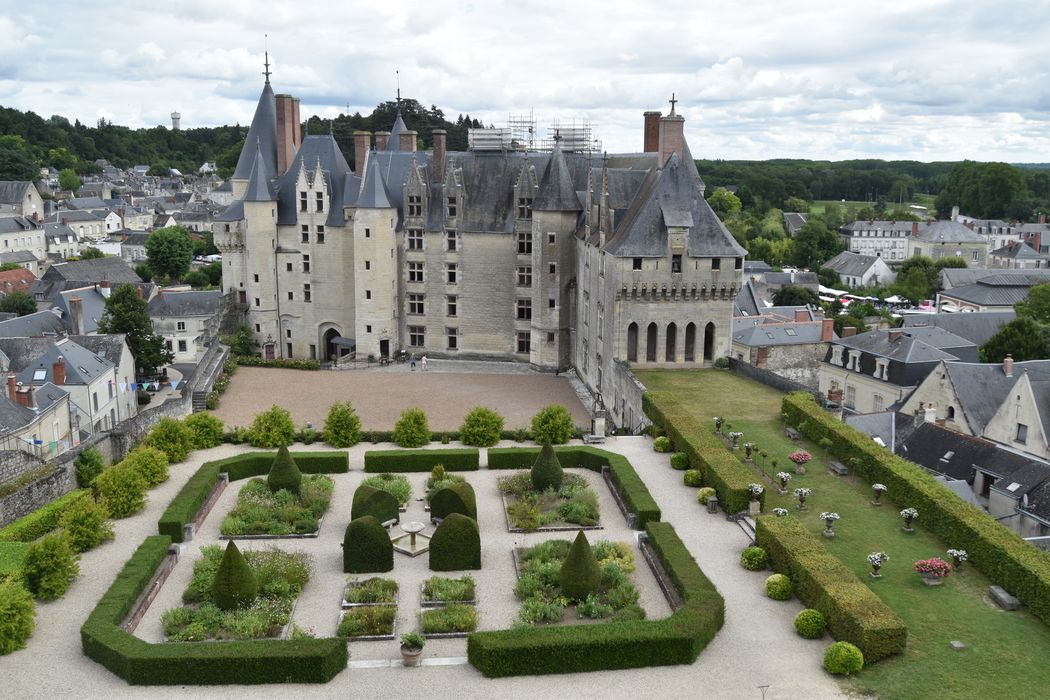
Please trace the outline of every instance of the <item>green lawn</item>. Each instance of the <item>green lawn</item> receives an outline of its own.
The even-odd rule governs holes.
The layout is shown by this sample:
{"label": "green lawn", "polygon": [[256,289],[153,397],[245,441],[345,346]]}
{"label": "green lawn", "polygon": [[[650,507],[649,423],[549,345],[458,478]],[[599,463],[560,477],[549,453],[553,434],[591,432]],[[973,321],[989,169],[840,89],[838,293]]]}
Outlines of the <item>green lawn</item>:
{"label": "green lawn", "polygon": [[[800,517],[815,534],[825,529],[818,513],[825,510],[838,512],[841,518],[834,526],[837,536],[822,541],[906,622],[909,631],[908,650],[902,655],[886,659],[866,669],[850,683],[856,691],[875,694],[881,698],[953,697],[966,698],[997,697],[1012,698],[1045,697],[1050,683],[1050,629],[1026,611],[1004,612],[984,598],[990,581],[967,564],[940,587],[927,587],[912,569],[914,560],[936,556],[951,560],[944,552],[949,546],[923,530],[921,513],[914,535],[903,533],[899,510],[908,504],[887,503],[880,508],[872,506],[871,485],[858,478],[834,476],[825,467],[821,448],[803,443],[814,456],[805,475],[795,476],[789,484],[789,495],[768,494],[767,509],[779,506],[790,508],[790,517]],[[637,375],[653,394],[670,393],[713,429],[712,417],[720,415],[745,435],[741,442],[750,441],[769,453],[764,472],[771,473],[770,460],[778,459],[777,470],[792,471],[787,455],[797,447],[784,436],[780,412],[781,393],[728,371],[704,370],[700,371],[636,371]],[[881,579],[870,579],[866,554],[880,550],[890,554]],[[813,490],[804,512],[797,511],[791,488],[805,485]],[[948,643],[957,639],[968,645],[964,651],[953,651]]]}

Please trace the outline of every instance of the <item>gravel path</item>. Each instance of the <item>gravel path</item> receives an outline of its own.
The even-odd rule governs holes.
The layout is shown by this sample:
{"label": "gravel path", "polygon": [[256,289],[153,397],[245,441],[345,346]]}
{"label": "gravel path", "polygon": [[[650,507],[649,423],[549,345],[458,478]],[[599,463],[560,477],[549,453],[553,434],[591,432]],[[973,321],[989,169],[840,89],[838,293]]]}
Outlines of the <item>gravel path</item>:
{"label": "gravel path", "polygon": [[[764,574],[744,571],[736,561],[747,539],[735,524],[701,511],[694,498],[695,491],[680,485],[681,474],[668,468],[667,456],[653,453],[647,438],[614,438],[604,448],[628,455],[687,546],[726,599],[726,625],[693,665],[553,676],[485,679],[469,665],[351,669],[322,686],[131,687],[81,654],[78,629],[118,570],[146,536],[156,533],[156,520],[176,492],[202,462],[239,453],[247,448],[227,445],[194,454],[190,461],[172,467],[172,479],[151,492],[146,511],[116,523],[117,540],[82,556],[82,575],[62,600],[38,606],[37,629],[27,649],[0,658],[6,698],[82,697],[286,698],[290,696],[325,698],[434,698],[639,697],[656,690],[663,698],[762,698],[759,686],[769,685],[766,699],[845,697],[836,682],[821,670],[822,651],[830,640],[807,641],[795,636],[791,622],[801,605],[797,601],[776,602],[763,597]],[[360,445],[350,450],[351,473],[337,476],[333,504],[318,540],[282,541],[282,548],[312,551],[316,570],[295,611],[295,622],[324,636],[335,631],[343,579],[338,543],[349,516],[349,498],[362,477],[363,451],[390,446]],[[484,470],[466,475],[477,491],[483,543],[483,570],[476,573],[482,629],[506,627],[518,607],[511,592],[514,576],[509,550],[515,543],[530,544],[557,536],[549,533],[508,534],[495,488],[496,474]],[[160,637],[159,615],[177,603],[202,544],[216,540],[221,517],[232,505],[242,482],[235,482],[225,493],[195,541],[186,544],[183,557],[136,633],[151,640]],[[428,576],[425,554],[413,560],[395,552],[395,575],[402,583],[399,629],[413,628],[418,604],[418,583]],[[596,474],[594,483],[600,498],[604,528],[592,538],[634,541],[621,516]],[[643,605],[653,618],[669,612],[642,560],[634,577],[643,592]],[[351,661],[398,658],[396,641],[351,644]],[[423,654],[428,659],[465,656],[465,640],[433,640]],[[412,502],[403,519],[425,519],[420,503]],[[416,493],[420,493],[425,475],[409,475]],[[322,444],[295,449],[322,450]]]}

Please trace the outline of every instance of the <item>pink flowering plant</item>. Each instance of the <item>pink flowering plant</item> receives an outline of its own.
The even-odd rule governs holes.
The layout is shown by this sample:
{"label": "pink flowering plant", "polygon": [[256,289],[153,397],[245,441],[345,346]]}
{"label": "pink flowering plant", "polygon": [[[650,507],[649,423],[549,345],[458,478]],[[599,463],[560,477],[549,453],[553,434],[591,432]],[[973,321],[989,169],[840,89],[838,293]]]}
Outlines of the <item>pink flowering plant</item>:
{"label": "pink flowering plant", "polygon": [[802,450],[796,450],[789,455],[789,459],[795,463],[801,465],[805,464],[812,459],[812,455],[808,451]]}
{"label": "pink flowering plant", "polygon": [[934,557],[929,559],[919,560],[914,563],[914,570],[922,574],[938,578],[949,577],[952,572],[952,566],[944,560],[938,557]]}

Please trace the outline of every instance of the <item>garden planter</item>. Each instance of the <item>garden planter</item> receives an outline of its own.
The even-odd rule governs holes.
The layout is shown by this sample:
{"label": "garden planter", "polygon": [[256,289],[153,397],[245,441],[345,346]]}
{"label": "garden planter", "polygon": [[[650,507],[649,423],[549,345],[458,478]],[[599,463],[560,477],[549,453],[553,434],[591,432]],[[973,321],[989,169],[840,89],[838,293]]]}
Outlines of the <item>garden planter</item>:
{"label": "garden planter", "polygon": [[938,586],[942,585],[944,579],[933,574],[923,573],[922,575],[923,579],[923,583],[928,586]]}
{"label": "garden planter", "polygon": [[914,529],[912,526],[912,518],[907,518],[903,527],[902,528],[905,532],[909,533],[913,533]]}
{"label": "garden planter", "polygon": [[403,665],[407,667],[418,666],[422,650],[421,648],[412,648],[401,645],[400,650]]}
{"label": "garden planter", "polygon": [[877,507],[882,505],[881,500],[881,492],[875,492],[875,497],[873,501],[871,502],[873,506]]}
{"label": "garden planter", "polygon": [[757,516],[761,514],[761,503],[758,501],[749,501],[749,515],[753,516]]}
{"label": "garden planter", "polygon": [[880,572],[881,567],[872,565],[872,570],[869,574],[871,578],[880,578],[883,576]]}
{"label": "garden planter", "polygon": [[794,472],[799,475],[806,475],[806,466],[799,464],[794,467]]}
{"label": "garden planter", "polygon": [[835,532],[833,531],[831,522],[827,522],[826,529],[822,532],[823,536],[828,538],[835,537]]}
{"label": "garden planter", "polygon": [[804,496],[799,496],[799,502],[797,506],[798,510],[804,510],[806,507],[805,503],[806,497]]}
{"label": "garden planter", "polygon": [[957,570],[962,566],[964,559],[959,556],[953,556],[953,568]]}

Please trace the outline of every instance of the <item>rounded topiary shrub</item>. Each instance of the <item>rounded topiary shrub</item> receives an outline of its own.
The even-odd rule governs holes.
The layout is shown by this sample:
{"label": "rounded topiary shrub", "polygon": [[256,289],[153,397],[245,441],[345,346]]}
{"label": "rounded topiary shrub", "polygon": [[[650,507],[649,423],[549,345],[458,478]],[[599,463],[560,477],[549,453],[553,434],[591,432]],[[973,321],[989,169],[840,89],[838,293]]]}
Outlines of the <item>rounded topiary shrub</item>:
{"label": "rounded topiary shrub", "polygon": [[768,554],[764,548],[756,546],[751,546],[742,551],[740,560],[743,567],[751,571],[765,570],[768,566]]}
{"label": "rounded topiary shrub", "polygon": [[421,408],[409,408],[402,412],[393,432],[392,439],[394,443],[403,448],[411,448],[422,447],[430,442],[431,435],[426,414]]}
{"label": "rounded topiary shrub", "polygon": [[170,463],[176,463],[184,461],[192,448],[192,434],[183,422],[169,417],[162,417],[150,432],[145,441],[146,445],[157,449],[165,453]]}
{"label": "rounded topiary shrub", "polygon": [[686,486],[693,487],[700,487],[702,484],[702,476],[700,470],[686,470],[683,474],[683,482]]}
{"label": "rounded topiary shrub", "polygon": [[398,498],[387,491],[381,490],[366,484],[361,484],[354,493],[351,508],[351,519],[356,519],[366,516],[373,516],[380,524],[391,520],[398,521],[400,516]]}
{"label": "rounded topiary shrub", "polygon": [[561,444],[567,443],[573,436],[574,425],[569,411],[562,405],[552,404],[542,408],[531,420],[531,430],[533,439],[538,443]]}
{"label": "rounded topiary shrub", "polygon": [[79,574],[78,556],[74,552],[67,537],[60,533],[48,535],[33,543],[27,552],[22,565],[22,575],[26,588],[37,597],[46,601],[54,600],[62,596]]}
{"label": "rounded topiary shrub", "polygon": [[106,507],[111,517],[119,519],[130,516],[143,508],[146,501],[147,484],[143,476],[136,470],[120,463],[104,470],[95,480],[94,487],[97,491],[102,502]]}
{"label": "rounded topiary shrub", "polygon": [[274,404],[270,409],[256,415],[248,431],[248,441],[252,446],[266,448],[276,448],[289,445],[294,441],[296,431],[289,411]]}
{"label": "rounded topiary shrub", "polygon": [[776,600],[789,600],[792,596],[793,591],[791,581],[785,574],[773,574],[766,579],[765,586],[766,595],[770,598]]}
{"label": "rounded topiary shrub", "polygon": [[670,458],[670,464],[673,469],[680,470],[686,470],[689,466],[689,462],[688,455],[683,452],[674,452]]}
{"label": "rounded topiary shrub", "polygon": [[457,513],[452,513],[442,521],[435,531],[431,539],[429,551],[429,568],[434,571],[447,571],[476,570],[481,568],[481,545],[478,524],[473,518]]}
{"label": "rounded topiary shrub", "polygon": [[78,553],[90,550],[114,538],[114,531],[107,519],[109,515],[104,505],[97,503],[92,498],[82,498],[77,501],[64,512],[60,520],[60,526],[68,537],[71,548]]}
{"label": "rounded topiary shrub", "polygon": [[672,445],[671,441],[667,436],[656,437],[653,443],[653,450],[659,453],[666,453],[671,451]]}
{"label": "rounded topiary shrub", "polygon": [[476,520],[477,516],[476,497],[473,488],[465,482],[456,482],[436,491],[430,501],[431,513],[432,518],[445,518],[454,513],[458,513]]}
{"label": "rounded topiary shrub", "polygon": [[220,419],[207,412],[193,413],[184,419],[183,423],[190,433],[192,449],[206,449],[217,446],[223,442],[224,424]]}
{"label": "rounded topiary shrub", "polygon": [[330,408],[323,429],[325,442],[333,447],[340,448],[348,448],[357,444],[361,438],[361,423],[359,418],[356,414],[350,401],[334,403]]}
{"label": "rounded topiary shrub", "polygon": [[248,607],[255,600],[258,590],[258,582],[254,571],[244,558],[232,539],[228,543],[219,567],[216,571],[211,590],[212,599],[216,606],[222,610],[231,610]]}
{"label": "rounded topiary shrub", "polygon": [[343,548],[343,571],[347,573],[378,573],[393,570],[393,546],[389,534],[375,517],[368,515],[351,520],[344,533]]}
{"label": "rounded topiary shrub", "polygon": [[825,653],[824,660],[824,667],[830,674],[849,676],[862,670],[864,663],[863,654],[859,648],[849,642],[839,641],[829,645]]}
{"label": "rounded topiary shrub", "polygon": [[25,647],[35,628],[35,620],[36,608],[32,595],[18,582],[9,580],[0,583],[0,655],[5,655]]}
{"label": "rounded topiary shrub", "polygon": [[698,490],[697,495],[697,501],[705,506],[710,498],[716,496],[716,490],[711,487],[703,487]]}
{"label": "rounded topiary shrub", "polygon": [[825,633],[826,623],[824,616],[820,611],[813,609],[804,609],[797,614],[794,621],[795,630],[802,637],[808,639],[817,639],[822,637]]}
{"label": "rounded topiary shrub", "polygon": [[121,465],[136,471],[143,477],[148,488],[154,487],[168,480],[169,476],[169,459],[166,453],[155,447],[139,446],[133,450],[122,460]]}
{"label": "rounded topiary shrub", "polygon": [[564,473],[553,447],[549,443],[545,443],[531,469],[531,479],[533,487],[536,491],[543,491],[549,489],[558,490],[562,484]]}
{"label": "rounded topiary shrub", "polygon": [[460,438],[464,445],[483,447],[489,447],[498,443],[504,426],[504,418],[496,412],[483,406],[475,406],[466,416],[460,428]]}
{"label": "rounded topiary shrub", "polygon": [[572,600],[583,600],[596,592],[601,581],[601,570],[593,551],[584,533],[580,530],[562,564],[559,576],[559,581],[564,595]]}
{"label": "rounded topiary shrub", "polygon": [[272,493],[283,489],[298,495],[302,481],[302,474],[294,460],[291,456],[286,446],[282,445],[279,449],[267,476],[267,483]]}
{"label": "rounded topiary shrub", "polygon": [[92,447],[83,451],[75,460],[75,473],[78,487],[85,488],[91,486],[95,478],[101,473],[105,466],[103,458],[97,448]]}

